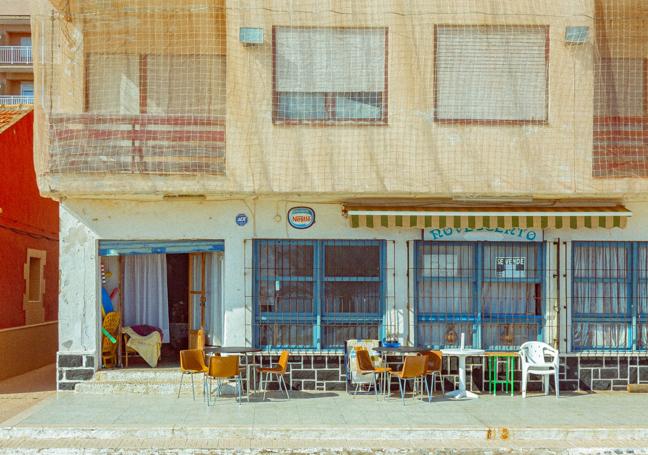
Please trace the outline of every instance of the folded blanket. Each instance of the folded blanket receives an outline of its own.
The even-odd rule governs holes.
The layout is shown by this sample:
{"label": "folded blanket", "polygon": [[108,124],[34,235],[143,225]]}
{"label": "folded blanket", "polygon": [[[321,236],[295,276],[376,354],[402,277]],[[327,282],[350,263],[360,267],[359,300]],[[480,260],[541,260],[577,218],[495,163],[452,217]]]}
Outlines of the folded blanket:
{"label": "folded blanket", "polygon": [[123,333],[129,336],[127,347],[134,350],[152,367],[156,367],[160,357],[162,340],[160,333],[158,331],[154,331],[145,336],[141,336],[131,327],[123,327]]}
{"label": "folded blanket", "polygon": [[163,332],[160,328],[149,325],[132,325],[134,326],[130,326],[132,330],[142,337],[145,337],[155,331],[159,332],[161,337],[163,338]]}

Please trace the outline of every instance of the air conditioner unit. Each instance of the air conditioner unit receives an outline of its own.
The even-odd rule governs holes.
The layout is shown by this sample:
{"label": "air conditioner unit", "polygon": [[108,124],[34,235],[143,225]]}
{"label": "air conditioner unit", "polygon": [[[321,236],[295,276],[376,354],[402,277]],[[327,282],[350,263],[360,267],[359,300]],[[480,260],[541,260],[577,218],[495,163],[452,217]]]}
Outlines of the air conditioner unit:
{"label": "air conditioner unit", "polygon": [[575,45],[587,43],[589,36],[589,26],[567,26],[565,30],[565,44]]}
{"label": "air conditioner unit", "polygon": [[239,36],[240,42],[246,45],[262,45],[264,42],[264,32],[263,28],[257,27],[241,27],[239,32]]}

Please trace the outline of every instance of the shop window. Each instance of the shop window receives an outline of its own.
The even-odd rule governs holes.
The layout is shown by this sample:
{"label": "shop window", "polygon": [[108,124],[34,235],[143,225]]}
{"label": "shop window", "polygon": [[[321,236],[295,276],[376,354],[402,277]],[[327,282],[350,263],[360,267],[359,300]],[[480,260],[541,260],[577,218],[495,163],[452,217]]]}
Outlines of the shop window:
{"label": "shop window", "polygon": [[46,251],[29,249],[28,248],[26,262],[24,266],[25,291],[23,303],[23,308],[25,312],[25,322],[27,325],[40,323],[44,322],[44,309],[43,300],[45,289],[44,269],[46,260]]}
{"label": "shop window", "polygon": [[548,27],[500,26],[436,26],[435,67],[435,119],[439,121],[481,123],[511,122],[516,123],[543,123],[547,121],[548,67],[548,52],[549,46]]}
{"label": "shop window", "polygon": [[648,327],[646,323],[648,316],[648,243],[638,242],[574,242],[572,263],[571,345],[573,350],[615,350],[646,349],[648,345]]}
{"label": "shop window", "polygon": [[274,27],[274,37],[274,121],[303,122],[314,121],[337,122],[386,122],[387,116],[386,103],[387,71],[386,66],[387,28],[320,28]]}
{"label": "shop window", "polygon": [[461,333],[465,334],[465,345],[490,350],[511,350],[526,341],[542,339],[544,324],[543,309],[544,267],[543,244],[538,242],[441,242],[419,241],[416,248],[416,285],[415,294],[417,317],[417,344],[437,348],[460,344]]}
{"label": "shop window", "polygon": [[269,348],[342,349],[346,339],[367,338],[377,339],[381,337],[384,302],[384,241],[257,240],[254,244],[254,263],[255,341],[258,347]]}

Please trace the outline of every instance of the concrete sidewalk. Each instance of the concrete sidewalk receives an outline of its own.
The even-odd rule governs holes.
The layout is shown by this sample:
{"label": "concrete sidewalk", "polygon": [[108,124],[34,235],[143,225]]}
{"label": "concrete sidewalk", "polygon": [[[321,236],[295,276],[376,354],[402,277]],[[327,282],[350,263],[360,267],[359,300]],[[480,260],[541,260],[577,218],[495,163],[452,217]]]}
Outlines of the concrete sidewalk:
{"label": "concrete sidewalk", "polygon": [[220,449],[225,453],[246,449],[253,453],[267,449],[290,452],[307,450],[336,452],[351,449],[361,452],[371,449],[393,449],[395,454],[422,450],[451,451],[455,453],[480,453],[484,450],[507,453],[513,450],[528,453],[576,453],[584,450],[594,454],[603,449],[617,449],[648,454],[648,395],[623,393],[571,394],[557,399],[552,396],[511,397],[482,395],[479,400],[456,402],[436,397],[432,403],[408,399],[404,407],[398,398],[376,400],[373,395],[351,397],[343,393],[295,392],[288,402],[274,391],[264,402],[260,395],[239,405],[229,398],[222,398],[208,408],[201,398],[142,395],[102,395],[61,393],[0,424],[0,453],[31,453],[41,448],[51,448],[50,453],[110,453],[114,449],[122,453],[165,453],[183,453],[180,449]]}

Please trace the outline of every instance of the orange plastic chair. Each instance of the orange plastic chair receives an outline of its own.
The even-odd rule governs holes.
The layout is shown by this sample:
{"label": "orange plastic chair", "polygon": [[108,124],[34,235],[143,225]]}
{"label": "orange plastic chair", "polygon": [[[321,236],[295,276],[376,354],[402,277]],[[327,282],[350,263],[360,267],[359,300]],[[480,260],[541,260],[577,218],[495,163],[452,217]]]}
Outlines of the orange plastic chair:
{"label": "orange plastic chair", "polygon": [[[264,391],[263,397],[265,401],[268,378],[273,375],[277,375],[277,380],[280,391],[282,388],[282,383],[288,400],[290,399],[288,389],[284,377],[287,371],[289,354],[288,351],[281,351],[280,357],[277,363],[274,367],[261,367],[256,369],[260,374],[260,386]],[[265,375],[265,385],[264,382],[264,373]]]}
{"label": "orange plastic chair", "polygon": [[[376,378],[379,377],[384,378],[387,373],[391,371],[391,368],[385,367],[375,367],[370,357],[368,350],[364,348],[356,348],[355,352],[358,370],[359,374],[372,374],[372,383],[369,385],[373,385],[376,396],[378,398],[377,383]],[[356,394],[360,384],[357,384],[354,394]],[[384,389],[384,381],[381,381],[381,385]]]}
{"label": "orange plastic chair", "polygon": [[428,350],[417,354],[426,357],[426,369],[425,376],[431,376],[431,386],[429,389],[430,394],[427,400],[431,401],[436,385],[435,381],[437,378],[440,384],[442,393],[445,394],[444,381],[442,374],[442,353],[439,351]]}
{"label": "orange plastic chair", "polygon": [[[404,405],[405,389],[409,380],[413,381],[413,398],[415,398],[416,380],[424,378],[426,370],[426,363],[427,357],[415,355],[417,356],[406,356],[404,362],[402,371],[390,371],[390,390],[391,388],[391,380],[393,377],[397,377],[399,381],[399,388],[402,400]],[[424,382],[429,395],[429,389],[427,381],[421,381]]]}
{"label": "orange plastic chair", "polygon": [[104,333],[102,333],[102,363],[105,368],[114,367],[116,366],[118,357],[118,351],[120,335],[121,316],[119,312],[108,312],[104,318],[102,324],[102,328],[111,336],[109,337]]}
{"label": "orange plastic chair", "polygon": [[212,385],[214,379],[217,383],[217,395],[221,397],[221,391],[222,383],[229,380],[234,379],[236,382],[237,400],[240,406],[241,401],[242,387],[242,381],[239,368],[239,356],[237,355],[224,357],[220,356],[214,356],[210,358],[209,368],[207,375],[209,382],[208,386],[207,401],[209,407],[210,405],[210,398],[212,394]]}
{"label": "orange plastic chair", "polygon": [[180,369],[182,374],[178,394],[179,399],[184,377],[184,375],[190,375],[191,377],[193,398],[195,401],[195,391],[194,380],[193,378],[195,374],[203,374],[203,397],[205,394],[206,382],[206,378],[205,376],[208,370],[204,360],[204,352],[200,349],[180,350]]}

